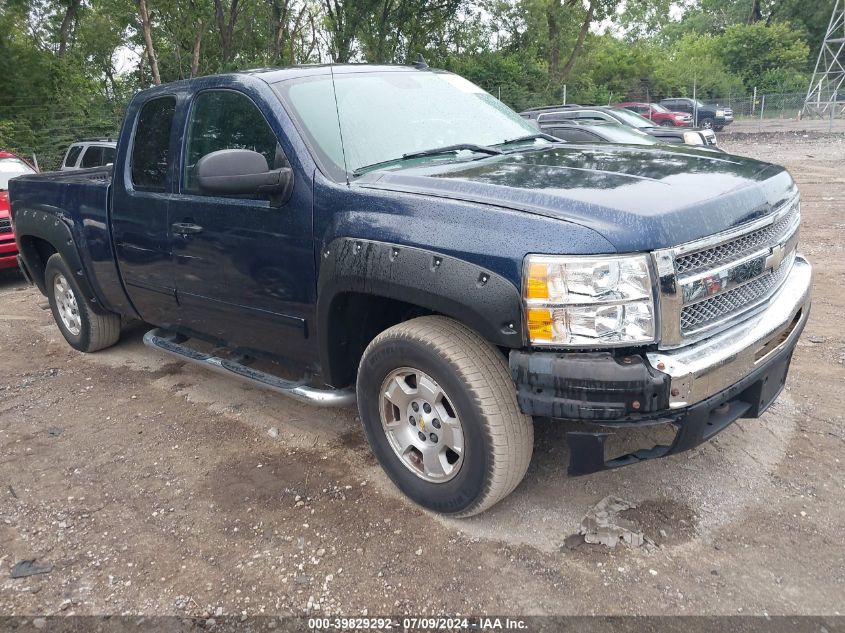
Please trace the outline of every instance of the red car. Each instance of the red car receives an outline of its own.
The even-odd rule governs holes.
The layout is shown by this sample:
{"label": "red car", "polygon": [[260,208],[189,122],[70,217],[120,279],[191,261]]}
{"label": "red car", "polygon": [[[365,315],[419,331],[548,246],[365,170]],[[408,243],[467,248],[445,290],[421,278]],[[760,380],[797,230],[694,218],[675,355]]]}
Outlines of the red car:
{"label": "red car", "polygon": [[10,179],[16,176],[35,173],[36,169],[22,159],[11,153],[0,151],[0,269],[18,267],[16,257],[18,252],[11,224],[8,191],[8,184]]}
{"label": "red car", "polygon": [[660,105],[655,103],[634,102],[616,103],[616,107],[624,108],[632,111],[648,119],[652,120],[655,124],[663,126],[687,127],[692,125],[692,117],[690,114],[681,112],[673,112]]}

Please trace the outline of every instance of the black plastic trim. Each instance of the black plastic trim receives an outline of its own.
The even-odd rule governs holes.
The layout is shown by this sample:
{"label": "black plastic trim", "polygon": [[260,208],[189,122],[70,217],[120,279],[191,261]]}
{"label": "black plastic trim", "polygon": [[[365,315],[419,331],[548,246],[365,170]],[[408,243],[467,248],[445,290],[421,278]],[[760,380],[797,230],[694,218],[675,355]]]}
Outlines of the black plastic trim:
{"label": "black plastic trim", "polygon": [[316,331],[319,339],[321,363],[324,375],[332,377],[330,325],[335,298],[350,292],[397,300],[459,320],[495,345],[510,348],[518,348],[524,345],[521,294],[509,280],[482,267],[460,259],[429,250],[390,243],[350,238],[338,238],[322,251],[319,269]]}
{"label": "black plastic trim", "polygon": [[523,413],[530,415],[566,419],[596,421],[621,421],[632,416],[636,417],[666,410],[669,406],[670,376],[653,368],[642,355],[617,356],[610,352],[530,352],[515,350],[510,352],[509,363],[512,377],[516,385],[518,402]]}
{"label": "black plastic trim", "polygon": [[[60,254],[74,274],[75,279],[85,297],[96,312],[107,312],[92,289],[84,273],[84,268],[69,226],[57,216],[49,212],[31,209],[24,209],[15,213],[15,227],[18,238],[20,254],[35,284],[43,294],[47,294],[42,276],[31,273],[40,267],[35,265],[40,261],[40,256],[25,239],[29,237],[39,238],[48,242]],[[41,262],[44,266],[47,262]]]}

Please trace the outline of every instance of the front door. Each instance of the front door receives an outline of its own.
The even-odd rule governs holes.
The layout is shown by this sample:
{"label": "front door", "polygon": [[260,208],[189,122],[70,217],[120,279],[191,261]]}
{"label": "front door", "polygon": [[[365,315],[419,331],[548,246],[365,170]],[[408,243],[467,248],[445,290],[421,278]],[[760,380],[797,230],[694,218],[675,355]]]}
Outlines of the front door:
{"label": "front door", "polygon": [[169,212],[176,291],[181,313],[180,326],[184,331],[203,334],[229,346],[271,353],[289,358],[304,356],[308,321],[314,304],[315,276],[311,235],[311,181],[301,173],[294,173],[295,183],[293,193],[287,202],[265,195],[237,196],[205,195],[196,183],[195,167],[200,158],[212,152],[225,149],[249,149],[264,155],[270,169],[289,166],[278,137],[257,105],[244,93],[226,88],[199,92],[191,105],[184,150],[180,192],[172,198]]}

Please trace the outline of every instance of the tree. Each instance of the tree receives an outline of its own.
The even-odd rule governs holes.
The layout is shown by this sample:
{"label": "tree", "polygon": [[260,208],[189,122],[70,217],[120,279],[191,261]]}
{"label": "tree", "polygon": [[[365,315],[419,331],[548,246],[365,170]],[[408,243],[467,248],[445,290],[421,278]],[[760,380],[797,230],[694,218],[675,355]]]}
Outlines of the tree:
{"label": "tree", "polygon": [[145,43],[145,52],[150,64],[154,84],[158,86],[161,82],[157,56],[152,38],[152,25],[146,4],[146,0],[137,0],[139,15],[141,19],[144,39]]}

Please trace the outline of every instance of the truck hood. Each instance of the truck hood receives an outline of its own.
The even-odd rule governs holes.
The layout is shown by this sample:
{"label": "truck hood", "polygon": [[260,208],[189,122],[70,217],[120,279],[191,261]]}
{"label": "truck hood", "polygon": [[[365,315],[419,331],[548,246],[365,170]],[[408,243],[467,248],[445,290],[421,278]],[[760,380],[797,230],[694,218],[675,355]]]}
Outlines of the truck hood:
{"label": "truck hood", "polygon": [[669,146],[558,146],[511,153],[473,161],[369,173],[354,182],[355,186],[458,199],[528,212],[583,225],[601,234],[620,252],[635,252],[670,247],[723,231],[765,215],[797,192],[794,183],[785,168],[736,156]]}

